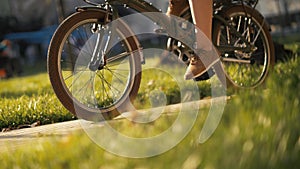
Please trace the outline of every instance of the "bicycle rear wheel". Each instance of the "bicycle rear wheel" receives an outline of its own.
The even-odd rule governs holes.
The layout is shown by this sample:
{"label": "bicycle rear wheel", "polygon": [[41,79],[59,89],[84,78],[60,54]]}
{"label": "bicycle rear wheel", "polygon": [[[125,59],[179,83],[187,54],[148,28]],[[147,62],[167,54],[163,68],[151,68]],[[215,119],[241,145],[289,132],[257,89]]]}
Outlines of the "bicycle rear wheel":
{"label": "bicycle rear wheel", "polygon": [[[255,88],[264,82],[270,70],[273,66],[275,61],[274,54],[274,48],[272,39],[269,30],[269,28],[265,20],[258,11],[249,7],[240,5],[236,5],[222,12],[223,16],[231,26],[225,24],[219,20],[215,19],[214,22],[213,41],[218,50],[219,49],[224,46],[223,50],[219,50],[221,53],[221,59],[229,85],[240,88]],[[253,51],[248,51],[241,49],[247,47],[245,40],[254,45]],[[231,47],[236,47],[240,49],[226,51],[226,46]],[[235,31],[239,32],[244,37],[244,41],[239,37],[237,35]]]}
{"label": "bicycle rear wheel", "polygon": [[[110,119],[131,108],[131,101],[136,95],[139,88],[141,77],[141,63],[138,40],[133,36],[127,25],[121,22],[112,26],[103,23],[106,19],[106,11],[96,10],[87,10],[75,13],[66,19],[60,26],[55,33],[50,44],[48,54],[48,71],[51,83],[58,98],[65,107],[72,113],[78,117],[83,119],[97,121]],[[100,62],[93,61],[93,57],[96,53],[105,59]]]}

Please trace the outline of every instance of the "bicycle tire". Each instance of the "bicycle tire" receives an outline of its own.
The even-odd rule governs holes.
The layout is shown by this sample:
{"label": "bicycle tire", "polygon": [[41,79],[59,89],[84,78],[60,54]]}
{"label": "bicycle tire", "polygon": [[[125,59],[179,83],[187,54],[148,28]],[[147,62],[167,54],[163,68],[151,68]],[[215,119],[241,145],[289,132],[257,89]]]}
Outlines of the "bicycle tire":
{"label": "bicycle tire", "polygon": [[[67,54],[64,53],[65,47],[71,43],[69,36],[73,38],[72,32],[74,32],[82,26],[91,24],[95,25],[102,24],[106,19],[106,11],[96,10],[86,10],[84,11],[76,12],[62,22],[54,34],[51,40],[48,51],[48,58],[47,62],[49,78],[56,95],[64,107],[79,118],[94,121],[99,121],[111,119],[128,110],[132,107],[131,102],[135,97],[139,89],[141,78],[141,52],[131,52],[134,51],[139,51],[139,43],[136,37],[131,32],[129,27],[125,23],[119,22],[116,28],[117,35],[123,38],[122,43],[125,47],[124,48],[125,52],[129,52],[128,60],[130,72],[124,88],[124,93],[120,93],[120,98],[112,101],[111,105],[104,107],[94,106],[90,106],[88,101],[85,103],[75,96],[74,92],[71,87],[66,84],[66,77],[63,77],[63,65],[67,63],[62,63],[62,61]],[[94,75],[95,79],[91,80],[92,88],[92,92],[100,85],[96,85],[96,77],[100,77],[100,75]],[[73,61],[70,67],[71,75],[76,74]],[[105,88],[111,88],[105,86],[105,74],[102,74],[102,86]],[[70,58],[73,57],[71,51],[70,49]],[[94,96],[90,96],[94,99],[96,96],[96,92]],[[90,37],[86,42],[90,43]],[[110,76],[115,76],[112,72]],[[74,85],[72,81],[70,85]],[[132,35],[129,37],[126,35]],[[100,71],[105,71],[104,69]],[[102,92],[103,94],[105,89]],[[107,97],[109,97],[107,93]]]}
{"label": "bicycle tire", "polygon": [[[250,64],[246,65],[239,63],[230,63],[226,61],[222,61],[223,66],[227,81],[227,84],[236,88],[254,88],[264,83],[270,71],[273,67],[275,63],[275,58],[274,47],[269,27],[264,18],[258,11],[250,7],[241,5],[237,5],[224,9],[221,13],[223,18],[227,19],[228,22],[233,22],[229,24],[233,24],[237,25],[240,23],[234,23],[236,18],[240,17],[249,21],[251,18],[251,23],[254,29],[250,31],[256,32],[257,31],[259,35],[255,35],[257,39],[255,43],[257,50],[251,54],[238,51],[242,53],[241,55],[247,55],[250,59]],[[229,38],[223,37],[224,41],[230,39],[234,39],[236,35],[231,34],[226,27],[220,20],[214,19],[213,40],[214,45],[218,48],[221,42],[221,38],[226,34],[225,31],[229,32]],[[230,54],[225,52],[221,52],[221,59],[225,57]],[[238,70],[233,71],[232,67],[237,68],[242,72],[237,73]],[[225,43],[229,43],[226,45],[232,45],[231,42],[222,42]],[[239,59],[244,61],[244,57]],[[240,27],[236,29],[243,30]],[[257,76],[255,76],[256,72],[253,71],[257,71]],[[259,53],[263,50],[263,54]],[[248,33],[251,34],[252,32]]]}

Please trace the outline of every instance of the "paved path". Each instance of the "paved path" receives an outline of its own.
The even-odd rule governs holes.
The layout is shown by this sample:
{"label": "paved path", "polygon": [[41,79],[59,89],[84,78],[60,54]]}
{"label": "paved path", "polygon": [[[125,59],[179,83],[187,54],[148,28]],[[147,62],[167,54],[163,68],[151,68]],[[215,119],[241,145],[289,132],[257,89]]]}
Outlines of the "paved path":
{"label": "paved path", "polygon": [[57,137],[63,137],[76,131],[81,130],[80,121],[81,120],[73,120],[75,121],[71,121],[65,122],[52,124],[34,127],[32,128],[27,128],[9,131],[7,132],[0,133],[0,143],[1,151],[8,151],[12,149],[16,149],[20,147],[28,145],[33,143],[36,144],[40,143],[50,138]]}
{"label": "paved path", "polygon": [[[16,149],[20,147],[28,145],[33,143],[33,141],[42,142],[50,138],[57,137],[63,137],[73,133],[77,131],[82,131],[81,120],[75,120],[71,121],[40,126],[35,127],[31,128],[27,128],[5,132],[0,133],[0,143],[1,151],[8,151],[12,149]],[[151,109],[151,111],[161,111],[170,113],[175,112],[180,110],[182,106],[181,104],[174,104],[176,105],[171,105],[161,108],[157,108]],[[186,103],[189,107],[193,108],[197,108],[202,107],[211,103],[210,99],[202,100],[194,102]],[[123,117],[118,117],[117,119],[121,120],[125,118],[129,115],[125,113]],[[143,110],[140,112],[146,112],[150,110],[148,110]],[[90,122],[92,127],[93,123]],[[96,124],[99,125],[99,123]]]}

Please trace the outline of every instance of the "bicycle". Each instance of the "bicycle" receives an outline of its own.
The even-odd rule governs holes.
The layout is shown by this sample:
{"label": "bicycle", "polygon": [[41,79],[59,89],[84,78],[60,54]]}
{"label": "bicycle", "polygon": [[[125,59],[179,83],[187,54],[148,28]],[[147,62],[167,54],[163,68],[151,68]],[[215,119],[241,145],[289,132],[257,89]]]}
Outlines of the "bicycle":
{"label": "bicycle", "polygon": [[[132,32],[130,26],[120,20],[118,9],[126,4],[126,8],[133,9],[140,13],[150,12],[161,13],[161,11],[143,0],[107,0],[103,3],[99,4],[88,0],[82,0],[92,6],[82,6],[76,8],[76,12],[64,20],[57,29],[52,38],[48,52],[48,71],[51,83],[55,93],[63,105],[72,113],[78,117],[89,120],[102,120],[111,119],[119,115],[121,111],[129,109],[131,101],[134,99],[138,92],[141,80],[141,65],[144,61],[141,45],[138,38]],[[274,63],[274,49],[268,25],[261,14],[255,8],[259,0],[214,0],[214,6],[213,29],[213,43],[220,53],[220,59],[223,66],[227,81],[233,86],[241,88],[254,88],[263,83]],[[177,39],[168,37],[167,49],[175,53],[183,62],[188,63],[188,60],[193,51]],[[184,20],[191,20],[191,16],[189,8],[185,8],[180,17]],[[111,32],[106,25],[117,19],[118,24],[113,28],[115,33]],[[156,22],[161,19],[161,22],[165,22],[164,18],[148,17]],[[123,71],[117,70],[121,63]],[[113,46],[111,50],[106,51],[109,45]],[[118,39],[122,39],[119,43],[114,43]]]}

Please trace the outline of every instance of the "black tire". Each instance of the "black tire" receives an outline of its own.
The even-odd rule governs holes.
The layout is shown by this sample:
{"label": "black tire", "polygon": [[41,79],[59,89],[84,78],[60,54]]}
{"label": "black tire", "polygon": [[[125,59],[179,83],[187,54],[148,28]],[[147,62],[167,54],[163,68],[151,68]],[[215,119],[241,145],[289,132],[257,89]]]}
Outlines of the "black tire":
{"label": "black tire", "polygon": [[[237,5],[219,12],[230,24],[234,26],[237,31],[246,35],[244,37],[254,43],[256,50],[252,52],[248,52],[241,50],[237,50],[232,52],[221,51],[221,59],[223,66],[227,79],[229,86],[241,88],[254,88],[262,84],[265,80],[267,76],[269,71],[273,68],[275,62],[275,58],[273,42],[269,31],[269,27],[266,21],[260,13],[254,9],[247,6]],[[223,23],[219,19],[214,19],[213,40],[214,44],[217,49],[222,45],[240,47],[246,43],[241,43],[237,36]],[[250,28],[247,33],[245,30],[247,28],[246,24],[250,24]]]}
{"label": "black tire", "polygon": [[[48,71],[51,83],[55,93],[60,101],[68,110],[79,118],[95,121],[107,120],[117,116],[121,113],[131,108],[131,102],[135,97],[139,88],[141,77],[141,53],[139,52],[139,43],[126,24],[122,22],[118,22],[113,30],[115,36],[110,38],[111,42],[114,39],[119,42],[113,44],[105,54],[107,65],[96,70],[92,70],[87,66],[91,61],[92,54],[95,48],[93,44],[95,36],[106,36],[105,34],[101,35],[100,30],[105,29],[103,23],[106,19],[106,12],[99,10],[87,10],[72,14],[62,23],[56,31],[51,40],[48,52]],[[119,86],[124,84],[124,88]]]}

